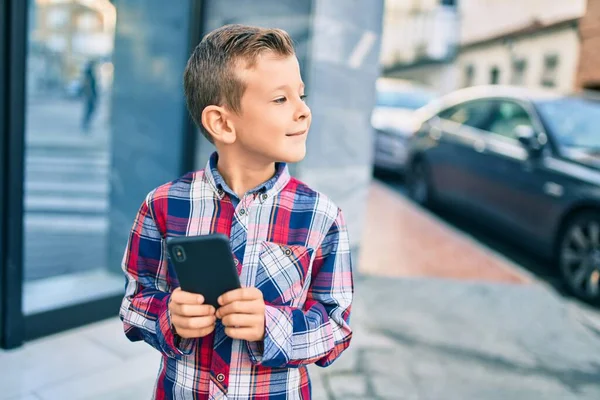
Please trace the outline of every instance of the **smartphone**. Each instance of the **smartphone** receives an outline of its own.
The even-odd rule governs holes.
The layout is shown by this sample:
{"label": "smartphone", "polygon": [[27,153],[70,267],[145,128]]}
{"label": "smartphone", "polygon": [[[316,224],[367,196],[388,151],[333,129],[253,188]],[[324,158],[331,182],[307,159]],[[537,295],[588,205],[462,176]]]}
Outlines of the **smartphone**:
{"label": "smartphone", "polygon": [[235,265],[228,237],[221,234],[208,234],[210,235],[173,237],[167,240],[167,250],[176,273],[182,290],[193,293],[200,294],[204,297],[206,303],[219,308],[217,300],[224,293],[241,287],[236,265]]}

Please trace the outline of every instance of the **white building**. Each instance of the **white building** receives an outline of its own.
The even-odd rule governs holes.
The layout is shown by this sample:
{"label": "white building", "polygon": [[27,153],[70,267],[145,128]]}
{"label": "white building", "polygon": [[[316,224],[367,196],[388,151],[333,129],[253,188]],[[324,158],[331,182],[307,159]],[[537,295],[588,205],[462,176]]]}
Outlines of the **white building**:
{"label": "white building", "polygon": [[456,0],[386,0],[381,55],[381,62],[386,76],[397,77],[411,80],[431,86],[442,92],[452,90],[456,70],[449,64],[454,58],[459,40],[458,21],[455,4]]}
{"label": "white building", "polygon": [[578,30],[578,21],[586,12],[586,0],[461,0],[459,5],[461,20],[460,47],[456,63],[459,72],[456,87],[460,87],[483,84],[512,84],[535,88],[546,87],[569,93],[575,87],[580,51],[580,40]]}
{"label": "white building", "polygon": [[567,92],[573,91],[577,85],[577,75],[580,62],[581,42],[579,31],[579,21],[586,13],[586,0],[387,0],[381,61],[384,69],[384,75],[417,81],[431,86],[443,93],[462,87],[483,84],[512,84],[535,88],[545,87]]}

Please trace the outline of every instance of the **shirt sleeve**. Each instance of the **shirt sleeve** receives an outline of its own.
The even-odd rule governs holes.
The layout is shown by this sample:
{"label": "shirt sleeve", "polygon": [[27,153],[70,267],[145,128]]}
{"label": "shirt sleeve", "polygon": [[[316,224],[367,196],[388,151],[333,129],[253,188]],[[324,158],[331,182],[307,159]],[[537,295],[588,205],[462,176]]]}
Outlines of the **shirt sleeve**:
{"label": "shirt sleeve", "polygon": [[269,367],[295,367],[313,363],[323,367],[330,365],[350,344],[352,333],[349,323],[352,301],[354,292],[349,240],[344,219],[340,209],[338,214],[317,252],[313,265],[313,275],[304,307],[298,308],[284,306],[266,305],[265,316],[265,336],[262,342],[247,342],[251,359],[254,363]]}
{"label": "shirt sleeve", "polygon": [[173,330],[168,309],[168,304],[171,296],[167,276],[168,265],[167,254],[162,234],[156,222],[152,208],[151,193],[140,207],[132,227],[122,263],[122,268],[126,277],[126,283],[125,294],[120,309],[120,317],[123,322],[126,336],[132,341],[144,341],[169,357],[178,358],[192,353],[196,340],[180,338]]}

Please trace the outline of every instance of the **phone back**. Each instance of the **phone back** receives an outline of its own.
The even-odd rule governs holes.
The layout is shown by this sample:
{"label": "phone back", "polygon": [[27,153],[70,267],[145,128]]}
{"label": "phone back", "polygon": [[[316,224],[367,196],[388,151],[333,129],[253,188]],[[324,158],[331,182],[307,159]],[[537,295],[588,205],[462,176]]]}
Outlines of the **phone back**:
{"label": "phone back", "polygon": [[217,298],[228,291],[240,288],[239,276],[233,258],[228,238],[224,235],[218,234],[209,234],[211,235],[179,237],[168,240],[167,245],[170,258],[173,264],[182,290],[203,295],[206,303],[218,308]]}

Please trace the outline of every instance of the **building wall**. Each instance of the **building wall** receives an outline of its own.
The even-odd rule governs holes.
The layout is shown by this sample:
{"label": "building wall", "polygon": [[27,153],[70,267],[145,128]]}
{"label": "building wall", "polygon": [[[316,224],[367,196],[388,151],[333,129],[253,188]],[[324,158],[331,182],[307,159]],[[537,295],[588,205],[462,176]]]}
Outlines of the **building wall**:
{"label": "building wall", "polygon": [[578,64],[580,47],[577,30],[569,26],[558,30],[541,32],[536,34],[514,39],[511,43],[505,43],[501,41],[462,50],[457,58],[458,78],[455,83],[456,88],[466,86],[465,74],[469,65],[473,66],[474,70],[473,85],[490,84],[490,72],[493,67],[497,67],[500,72],[500,84],[511,84],[513,76],[513,62],[517,60],[525,60],[527,65],[522,86],[533,88],[543,87],[542,82],[542,77],[544,70],[545,56],[557,55],[558,61],[555,77],[556,90],[567,92],[573,91]]}
{"label": "building wall", "polygon": [[[306,160],[289,168],[294,175],[330,197],[344,210],[350,233],[352,250],[357,250],[361,240],[363,218],[371,175],[372,141],[370,123],[370,113],[375,101],[375,82],[379,72],[379,54],[383,7],[383,0],[356,0],[350,8],[345,0],[314,0],[310,2],[278,1],[212,0],[205,3],[204,25],[206,31],[231,22],[283,28],[288,30],[297,44],[296,48],[307,87],[308,101],[313,113],[313,124],[308,139]],[[135,212],[148,190],[179,175],[184,139],[183,127],[186,110],[183,100],[182,76],[189,53],[189,16],[192,1],[176,2],[166,8],[161,1],[119,0],[115,55],[115,79],[112,106],[113,151],[110,219],[111,265],[118,267]],[[203,168],[214,147],[198,133],[195,169]]]}
{"label": "building wall", "polygon": [[191,0],[173,2],[166,6],[163,0],[118,0],[117,5],[118,13],[114,56],[114,81],[111,102],[111,179],[109,223],[109,252],[108,263],[111,269],[119,270],[125,247],[136,212],[149,191],[159,185],[174,179],[181,174],[186,110],[183,93],[182,75],[189,56],[189,43]]}
{"label": "building wall", "polygon": [[444,64],[421,65],[417,65],[413,67],[407,67],[386,75],[390,77],[404,79],[427,85],[437,91],[441,94],[445,94],[457,88],[456,81],[460,78],[459,71],[455,63],[442,63]]}
{"label": "building wall", "polygon": [[307,67],[307,82],[309,101],[313,116],[311,132],[308,138],[308,154],[305,160],[298,165],[296,172],[299,178],[328,195],[343,209],[348,226],[352,250],[358,249],[362,236],[367,197],[372,175],[373,136],[370,121],[371,111],[375,102],[375,83],[380,71],[379,58],[383,8],[383,0],[355,0],[349,8],[347,0],[313,0],[313,16],[309,49],[310,63]]}
{"label": "building wall", "polygon": [[441,6],[437,0],[416,0],[409,2],[402,0],[386,0],[385,7],[384,24],[381,51],[381,61],[383,65],[388,66],[395,64],[408,64],[422,58],[438,60],[447,58],[452,54],[458,41],[458,21],[455,7]]}
{"label": "building wall", "polygon": [[586,0],[464,0],[459,0],[459,4],[461,25],[460,36],[461,43],[467,43],[495,36],[530,24],[533,20],[537,19],[545,23],[554,21],[580,17],[584,15],[586,7]]}
{"label": "building wall", "polygon": [[[307,89],[308,103],[312,110],[313,120],[307,143],[307,156],[303,162],[290,166],[291,173],[331,198],[343,209],[349,228],[352,248],[357,251],[360,243],[367,193],[371,179],[372,133],[370,126],[370,113],[375,101],[375,82],[379,72],[379,55],[383,8],[383,0],[356,0],[350,8],[346,0],[317,0],[302,2],[271,0],[249,3],[244,0],[214,0],[208,2],[206,8],[206,29],[210,30],[227,23],[241,23],[283,28],[290,33],[296,44],[296,49]],[[202,169],[214,147],[203,138],[198,141],[196,167]]]}
{"label": "building wall", "polygon": [[588,0],[588,5],[586,14],[580,21],[581,50],[580,54],[577,82],[577,88],[588,87],[592,87],[596,89],[600,89],[600,0]]}

